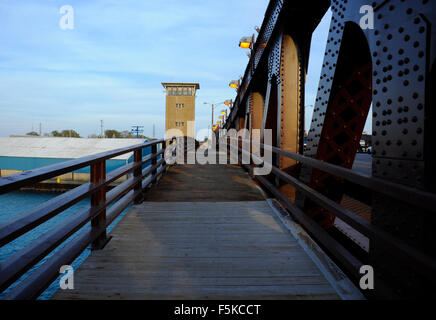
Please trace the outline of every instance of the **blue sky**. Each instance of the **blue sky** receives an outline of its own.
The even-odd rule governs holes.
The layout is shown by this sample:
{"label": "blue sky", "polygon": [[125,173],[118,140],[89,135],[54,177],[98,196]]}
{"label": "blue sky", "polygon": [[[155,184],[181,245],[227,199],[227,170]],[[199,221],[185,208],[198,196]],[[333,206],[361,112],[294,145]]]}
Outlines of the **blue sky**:
{"label": "blue sky", "polygon": [[[254,26],[261,24],[269,0],[219,0],[162,0],[158,1],[108,0],[87,1],[83,0],[1,0],[0,5],[0,136],[23,134],[32,130],[38,131],[41,122],[43,132],[73,128],[83,136],[100,132],[100,119],[104,120],[105,129],[130,130],[132,125],[145,125],[145,135],[152,135],[152,125],[156,125],[157,136],[162,136],[164,132],[165,95],[160,82],[199,82],[201,87],[197,97],[196,129],[207,128],[210,123],[210,108],[202,102],[218,102],[235,97],[235,90],[228,87],[229,81],[243,75],[248,59],[246,52],[238,47],[240,37],[254,33]],[[314,104],[330,20],[329,12],[314,34],[307,83],[306,104]],[[74,30],[63,30],[59,27],[60,9],[64,5],[71,5],[74,9]],[[308,109],[308,122],[309,124],[312,110]]]}

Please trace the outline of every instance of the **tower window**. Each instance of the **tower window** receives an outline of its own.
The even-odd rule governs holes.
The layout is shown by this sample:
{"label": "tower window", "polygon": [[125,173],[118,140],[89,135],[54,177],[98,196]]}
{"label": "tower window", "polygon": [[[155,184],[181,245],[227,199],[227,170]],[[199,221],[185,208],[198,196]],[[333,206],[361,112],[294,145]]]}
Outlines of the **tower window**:
{"label": "tower window", "polygon": [[184,104],[176,104],[176,108],[179,109],[180,109],[184,108]]}

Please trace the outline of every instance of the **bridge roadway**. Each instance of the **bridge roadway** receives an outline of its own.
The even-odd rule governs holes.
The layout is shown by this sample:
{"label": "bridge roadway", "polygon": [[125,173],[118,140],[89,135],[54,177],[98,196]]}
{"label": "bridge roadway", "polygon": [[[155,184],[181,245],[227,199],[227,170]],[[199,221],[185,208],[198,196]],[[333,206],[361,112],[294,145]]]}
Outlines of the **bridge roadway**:
{"label": "bridge roadway", "polygon": [[293,220],[283,215],[283,210],[275,200],[266,199],[262,191],[242,168],[230,165],[178,165],[170,168],[168,172],[156,186],[146,194],[145,202],[134,206],[114,228],[111,233],[112,239],[103,250],[93,252],[74,274],[74,290],[60,290],[54,295],[54,299],[356,299],[363,298],[348,279]]}

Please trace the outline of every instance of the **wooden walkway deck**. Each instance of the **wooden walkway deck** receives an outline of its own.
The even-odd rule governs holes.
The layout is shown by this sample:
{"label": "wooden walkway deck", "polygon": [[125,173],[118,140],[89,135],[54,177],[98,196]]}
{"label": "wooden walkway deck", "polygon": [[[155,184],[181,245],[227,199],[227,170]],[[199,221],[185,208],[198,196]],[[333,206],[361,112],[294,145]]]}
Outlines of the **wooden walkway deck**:
{"label": "wooden walkway deck", "polygon": [[[302,240],[294,237],[272,206],[270,201],[266,201],[256,185],[242,169],[230,166],[174,166],[154,190],[148,194],[147,199],[143,204],[134,206],[112,231],[113,238],[103,250],[93,252],[74,274],[75,290],[58,290],[53,299],[337,299],[346,296],[356,297],[355,292],[339,292],[335,283],[347,281],[342,273],[335,271],[330,277],[304,247]],[[221,187],[218,191],[206,190],[217,185]],[[204,173],[199,176],[195,174],[200,168]],[[239,201],[247,196],[252,201]],[[215,184],[213,179],[220,179],[220,183]],[[172,194],[171,198],[164,194]]]}

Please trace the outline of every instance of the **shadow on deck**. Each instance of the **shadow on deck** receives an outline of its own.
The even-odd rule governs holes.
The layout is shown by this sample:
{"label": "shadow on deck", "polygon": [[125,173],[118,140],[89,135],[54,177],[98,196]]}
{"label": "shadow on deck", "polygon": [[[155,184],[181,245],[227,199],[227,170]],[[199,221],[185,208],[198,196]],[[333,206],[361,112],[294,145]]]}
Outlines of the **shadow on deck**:
{"label": "shadow on deck", "polygon": [[187,202],[193,201],[198,202],[254,201],[260,201],[265,200],[261,190],[253,180],[251,180],[247,173],[238,166],[230,165],[178,165],[170,168],[168,172],[158,184],[146,194],[145,200],[153,202],[174,202],[178,201]]}
{"label": "shadow on deck", "polygon": [[[75,273],[75,290],[57,291],[53,299],[337,299],[346,297],[359,298],[359,293],[340,271],[328,272],[314,256],[319,254],[307,248],[316,245],[306,239],[298,239],[297,233],[309,238],[302,229],[293,233],[296,224],[291,220],[288,226],[270,203],[264,197],[260,189],[241,168],[229,165],[180,165],[171,168],[155,188],[146,195],[146,201],[142,204],[134,206],[112,231],[113,238],[103,250],[93,252]],[[328,265],[332,262],[325,256],[321,256]]]}

